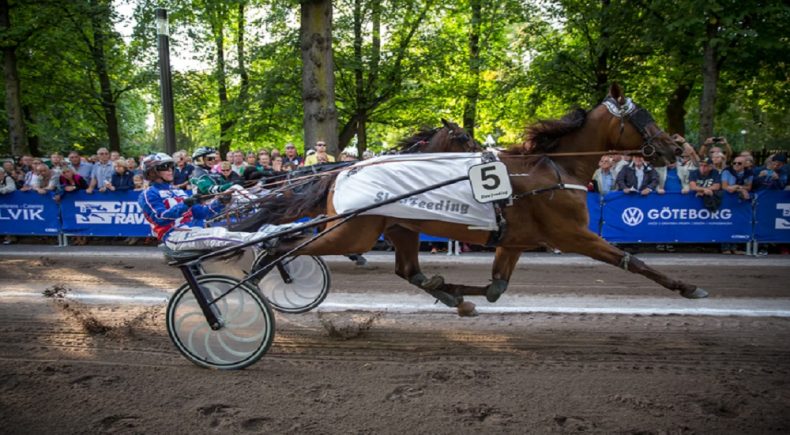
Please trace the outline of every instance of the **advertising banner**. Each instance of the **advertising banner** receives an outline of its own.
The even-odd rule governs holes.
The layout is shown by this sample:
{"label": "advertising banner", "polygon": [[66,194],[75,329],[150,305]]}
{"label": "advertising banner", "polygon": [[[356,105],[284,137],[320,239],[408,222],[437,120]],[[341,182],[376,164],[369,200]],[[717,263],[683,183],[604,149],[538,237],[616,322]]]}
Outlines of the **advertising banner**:
{"label": "advertising banner", "polygon": [[41,194],[32,191],[22,192],[16,191],[6,194],[0,195],[0,234],[15,235],[36,235],[57,236],[60,231],[59,206],[53,199],[51,194]]}
{"label": "advertising banner", "polygon": [[752,229],[752,208],[751,201],[745,201],[732,194],[725,194],[721,206],[716,211],[709,211],[704,207],[701,199],[691,194],[669,193],[660,196],[653,194],[646,196],[613,192],[606,195],[603,210],[603,222],[602,237],[611,242],[634,243],[679,243],[746,242],[751,239]]}
{"label": "advertising banner", "polygon": [[755,211],[755,227],[754,232],[755,238],[758,242],[785,243],[790,243],[790,191],[762,191],[757,196]]}
{"label": "advertising banner", "polygon": [[589,217],[589,229],[596,234],[601,235],[601,230],[603,206],[603,196],[598,193],[591,193],[593,192],[587,194],[587,205]]}
{"label": "advertising banner", "polygon": [[111,192],[105,193],[97,192],[90,194],[80,191],[66,194],[62,201],[62,230],[67,235],[90,236],[112,236],[139,237],[151,235],[151,230],[137,202],[140,192],[135,191],[125,192]]}

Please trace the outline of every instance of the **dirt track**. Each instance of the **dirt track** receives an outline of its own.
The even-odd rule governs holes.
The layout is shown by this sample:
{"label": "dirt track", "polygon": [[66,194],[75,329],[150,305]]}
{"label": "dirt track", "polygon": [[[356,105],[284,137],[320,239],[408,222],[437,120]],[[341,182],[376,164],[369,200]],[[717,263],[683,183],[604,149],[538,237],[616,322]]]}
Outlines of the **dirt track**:
{"label": "dirt track", "polygon": [[[218,372],[196,368],[179,355],[164,332],[164,306],[95,305],[20,296],[0,298],[0,426],[7,432],[231,433],[248,432],[284,433],[522,433],[529,432],[752,433],[789,432],[790,318],[536,314],[488,315],[464,320],[452,314],[410,314],[355,312],[278,316],[276,343],[261,361],[244,371]],[[181,280],[156,257],[95,260],[4,257],[0,262],[0,284],[8,287],[32,281],[75,289],[86,285],[138,287],[142,290],[175,287]],[[663,295],[667,292],[644,280],[611,268],[542,266],[518,271],[511,292],[568,292],[625,296],[636,294]],[[787,297],[788,268],[686,267],[679,274],[728,297]],[[408,298],[414,292],[389,272],[391,265],[364,270],[342,263],[332,264],[334,287],[349,291],[400,291]],[[461,281],[484,281],[488,265],[426,268]],[[338,338],[334,330],[351,331]]]}

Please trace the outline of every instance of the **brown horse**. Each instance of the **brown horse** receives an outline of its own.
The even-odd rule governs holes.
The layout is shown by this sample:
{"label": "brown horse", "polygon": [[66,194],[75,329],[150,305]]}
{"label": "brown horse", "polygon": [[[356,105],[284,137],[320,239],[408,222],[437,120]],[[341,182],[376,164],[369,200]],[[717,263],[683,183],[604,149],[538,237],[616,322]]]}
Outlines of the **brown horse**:
{"label": "brown horse", "polygon": [[[396,273],[449,306],[457,307],[459,315],[476,315],[475,305],[462,299],[466,295],[484,295],[493,303],[503,294],[519,257],[524,250],[542,246],[552,246],[568,253],[579,253],[647,277],[687,298],[704,298],[708,293],[693,285],[670,278],[610,244],[589,230],[585,192],[568,188],[570,184],[585,185],[592,175],[601,154],[609,152],[642,153],[653,165],[662,165],[682,151],[655,123],[649,113],[626,99],[618,85],[613,85],[603,103],[588,112],[578,110],[558,121],[542,122],[528,129],[528,142],[499,153],[499,157],[507,166],[514,192],[512,205],[503,208],[502,213],[507,223],[506,230],[497,241],[491,283],[485,287],[445,283],[441,276],[426,278],[421,272],[418,260],[419,232],[481,245],[488,244],[491,232],[469,229],[466,225],[437,221],[406,219],[385,216],[359,215],[342,224],[337,221],[328,225],[342,225],[297,251],[301,255],[324,255],[363,252],[369,251],[383,231],[396,248]],[[332,201],[332,179],[325,179],[316,185],[312,200],[325,200],[329,216],[337,214]],[[286,252],[300,244],[301,240],[285,242],[277,248],[277,252]]]}
{"label": "brown horse", "polygon": [[[326,213],[326,183],[321,183],[322,177],[332,180],[339,170],[350,165],[349,161],[322,165],[319,172],[308,167],[289,173],[289,179],[293,181],[276,190],[274,195],[268,195],[247,206],[258,210],[250,217],[229,226],[232,231],[255,231],[264,224],[280,224],[292,222],[303,217],[315,217]],[[394,154],[438,153],[457,152],[478,152],[482,150],[476,142],[464,129],[454,122],[441,119],[442,127],[434,128],[422,128],[416,133],[399,141],[396,149],[390,153]],[[321,200],[316,200],[314,184],[320,184]],[[295,204],[305,204],[309,202],[311,207],[300,207],[297,211],[291,207]],[[216,220],[224,220],[223,216]],[[234,210],[228,212],[233,215]]]}

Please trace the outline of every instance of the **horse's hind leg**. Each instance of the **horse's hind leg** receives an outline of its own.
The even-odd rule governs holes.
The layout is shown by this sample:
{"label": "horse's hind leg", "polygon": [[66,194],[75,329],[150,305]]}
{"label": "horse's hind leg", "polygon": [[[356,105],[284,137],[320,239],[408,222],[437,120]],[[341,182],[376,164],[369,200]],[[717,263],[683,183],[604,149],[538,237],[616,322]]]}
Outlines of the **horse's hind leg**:
{"label": "horse's hind leg", "polygon": [[684,297],[692,299],[704,298],[709,295],[705,290],[679,280],[672,279],[659,271],[647,265],[637,258],[613,246],[585,228],[583,231],[565,233],[570,237],[565,237],[551,240],[557,243],[558,248],[565,252],[575,252],[614,265],[630,272],[640,274],[656,282],[666,288],[678,292]]}
{"label": "horse's hind leg", "polygon": [[472,315],[474,311],[474,304],[470,309],[461,296],[454,295],[443,290],[445,280],[439,275],[428,278],[423,275],[420,269],[418,257],[419,251],[419,233],[400,226],[394,225],[386,229],[384,234],[394,246],[396,259],[396,274],[428,293],[449,307],[457,307],[460,315]]}

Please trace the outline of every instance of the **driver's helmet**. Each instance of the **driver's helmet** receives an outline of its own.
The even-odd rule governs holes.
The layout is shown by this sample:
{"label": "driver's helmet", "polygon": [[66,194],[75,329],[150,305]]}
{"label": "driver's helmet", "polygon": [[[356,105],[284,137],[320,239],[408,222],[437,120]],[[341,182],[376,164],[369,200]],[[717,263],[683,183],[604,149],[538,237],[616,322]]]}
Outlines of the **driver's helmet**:
{"label": "driver's helmet", "polygon": [[210,147],[200,147],[193,152],[192,157],[193,163],[203,166],[207,166],[204,162],[204,157],[212,154],[217,154],[217,149]]}
{"label": "driver's helmet", "polygon": [[168,164],[174,165],[174,161],[172,157],[165,153],[155,153],[147,156],[143,159],[142,164],[144,171],[146,179],[150,181],[156,180],[158,176],[156,168],[161,165]]}

